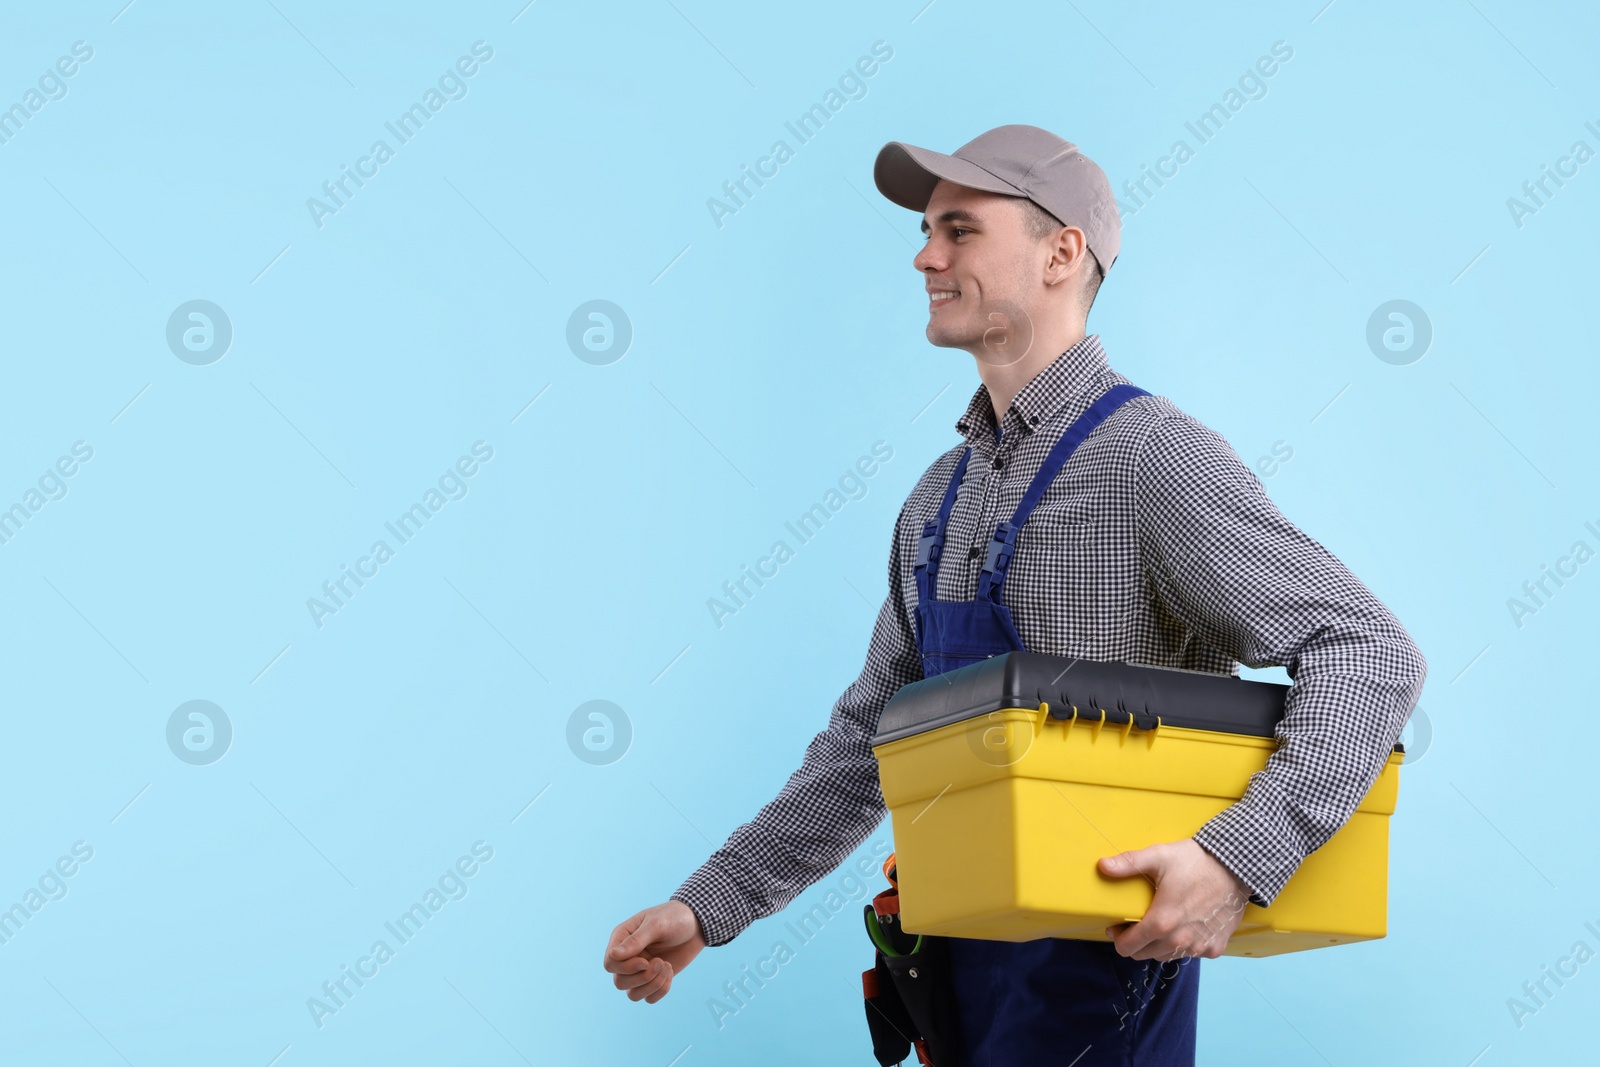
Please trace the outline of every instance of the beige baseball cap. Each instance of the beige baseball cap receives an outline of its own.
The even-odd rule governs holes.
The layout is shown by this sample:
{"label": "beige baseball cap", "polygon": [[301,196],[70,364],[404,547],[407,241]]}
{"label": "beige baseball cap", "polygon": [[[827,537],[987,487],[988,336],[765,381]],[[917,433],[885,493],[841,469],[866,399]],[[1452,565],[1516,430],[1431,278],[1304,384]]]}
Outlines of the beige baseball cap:
{"label": "beige baseball cap", "polygon": [[1040,128],[1028,125],[1006,125],[984,132],[949,155],[899,142],[886,143],[876,157],[873,176],[880,192],[893,203],[918,212],[924,211],[939,179],[988,192],[1025,197],[1066,225],[1080,228],[1103,271],[1108,273],[1120,249],[1120,220],[1108,178],[1097,164],[1079,151],[1076,145]]}

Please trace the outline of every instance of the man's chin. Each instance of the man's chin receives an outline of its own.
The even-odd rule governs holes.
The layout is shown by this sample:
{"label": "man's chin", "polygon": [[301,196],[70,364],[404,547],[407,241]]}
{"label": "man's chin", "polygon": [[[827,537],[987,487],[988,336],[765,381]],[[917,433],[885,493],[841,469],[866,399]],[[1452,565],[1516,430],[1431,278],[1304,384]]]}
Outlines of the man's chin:
{"label": "man's chin", "polygon": [[981,337],[973,337],[966,333],[952,330],[948,328],[930,324],[925,331],[925,335],[930,344],[939,347],[971,349],[971,346],[981,341]]}

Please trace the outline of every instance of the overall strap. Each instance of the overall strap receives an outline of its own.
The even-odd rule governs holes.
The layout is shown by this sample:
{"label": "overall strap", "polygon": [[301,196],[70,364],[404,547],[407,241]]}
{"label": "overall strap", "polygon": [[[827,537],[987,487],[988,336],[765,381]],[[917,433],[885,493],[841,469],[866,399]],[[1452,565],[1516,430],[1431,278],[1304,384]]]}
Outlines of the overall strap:
{"label": "overall strap", "polygon": [[937,578],[947,522],[971,456],[971,448],[967,447],[961,456],[952,474],[936,518],[926,522],[919,539],[918,553],[914,567],[919,603],[931,602],[936,599]]}
{"label": "overall strap", "polygon": [[989,545],[986,560],[979,579],[978,597],[1001,602],[1001,591],[1014,550],[1018,532],[1046,491],[1080,443],[1128,399],[1152,394],[1136,386],[1125,383],[1113,386],[1094,402],[1067,430],[1053,447],[1030,484],[1011,519],[998,524]]}

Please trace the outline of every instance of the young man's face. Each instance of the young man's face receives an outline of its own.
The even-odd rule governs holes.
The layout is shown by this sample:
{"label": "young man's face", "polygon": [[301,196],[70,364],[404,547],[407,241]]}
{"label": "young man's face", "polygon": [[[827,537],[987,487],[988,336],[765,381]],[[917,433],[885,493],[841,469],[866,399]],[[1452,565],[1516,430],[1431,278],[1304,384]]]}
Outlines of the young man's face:
{"label": "young man's face", "polygon": [[1019,198],[986,192],[940,180],[934,188],[921,225],[928,242],[914,259],[914,267],[923,274],[930,302],[926,336],[934,346],[963,348],[986,362],[1021,360],[1032,334],[1027,308],[1036,297],[1036,250],[1041,243],[1027,235]]}

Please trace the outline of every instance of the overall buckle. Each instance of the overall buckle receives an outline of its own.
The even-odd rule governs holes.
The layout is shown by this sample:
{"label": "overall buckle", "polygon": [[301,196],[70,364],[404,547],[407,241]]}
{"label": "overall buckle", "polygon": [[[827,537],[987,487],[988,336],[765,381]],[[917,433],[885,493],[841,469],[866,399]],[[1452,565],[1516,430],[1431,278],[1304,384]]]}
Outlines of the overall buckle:
{"label": "overall buckle", "polygon": [[983,571],[992,574],[996,582],[1003,579],[1014,551],[1014,544],[1018,529],[1009,521],[1003,521],[997,525],[995,532],[989,544]]}
{"label": "overall buckle", "polygon": [[937,560],[941,557],[943,540],[939,535],[938,522],[929,520],[925,525],[919,540],[918,552],[915,563],[913,568],[922,568],[928,566],[930,562]]}

